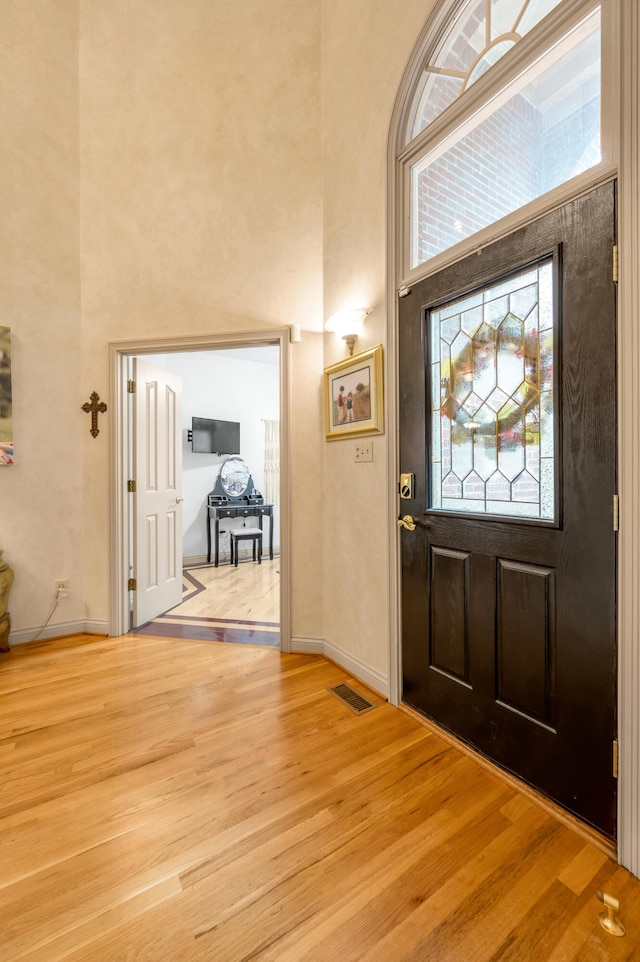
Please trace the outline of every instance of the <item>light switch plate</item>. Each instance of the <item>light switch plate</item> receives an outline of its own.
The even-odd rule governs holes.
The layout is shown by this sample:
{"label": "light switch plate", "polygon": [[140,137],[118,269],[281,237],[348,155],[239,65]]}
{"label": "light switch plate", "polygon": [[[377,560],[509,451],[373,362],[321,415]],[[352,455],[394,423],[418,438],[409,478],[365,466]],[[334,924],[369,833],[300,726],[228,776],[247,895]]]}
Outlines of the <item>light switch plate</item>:
{"label": "light switch plate", "polygon": [[361,441],[356,444],[355,461],[358,462],[370,462],[373,460],[372,447],[372,441]]}

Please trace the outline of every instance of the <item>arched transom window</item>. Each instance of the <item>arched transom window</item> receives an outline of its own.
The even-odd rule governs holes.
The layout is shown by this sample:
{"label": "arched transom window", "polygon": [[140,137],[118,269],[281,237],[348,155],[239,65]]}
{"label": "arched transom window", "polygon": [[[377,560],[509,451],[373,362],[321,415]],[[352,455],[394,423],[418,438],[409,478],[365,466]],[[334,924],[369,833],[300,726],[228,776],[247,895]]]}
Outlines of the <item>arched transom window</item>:
{"label": "arched transom window", "polygon": [[401,160],[404,168],[406,229],[403,271],[405,275],[571,181],[603,165],[601,26],[603,3],[575,0],[459,0],[442,6],[446,11],[424,51],[422,66],[408,101],[402,136]]}
{"label": "arched transom window", "polygon": [[472,0],[464,5],[458,15],[452,18],[439,44],[429,55],[424,69],[425,73],[417,92],[411,123],[407,129],[407,142],[413,139],[453,101],[457,98],[517,43],[548,13],[559,4],[560,0]]}

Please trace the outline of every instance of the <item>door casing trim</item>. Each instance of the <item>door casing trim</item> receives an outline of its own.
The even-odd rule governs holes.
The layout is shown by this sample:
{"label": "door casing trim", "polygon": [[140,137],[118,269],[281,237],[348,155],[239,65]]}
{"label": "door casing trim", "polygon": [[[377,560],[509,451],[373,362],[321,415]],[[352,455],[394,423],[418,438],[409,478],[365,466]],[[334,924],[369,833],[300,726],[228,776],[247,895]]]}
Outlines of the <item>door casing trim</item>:
{"label": "door casing trim", "polygon": [[119,636],[129,632],[129,597],[127,586],[130,562],[129,534],[130,516],[129,501],[126,492],[129,475],[129,428],[127,414],[127,361],[132,355],[203,351],[275,345],[280,347],[280,409],[281,413],[280,470],[281,497],[280,518],[280,651],[291,651],[291,593],[290,562],[291,529],[290,512],[290,372],[291,330],[287,327],[261,331],[230,332],[207,335],[115,341],[109,343],[110,395],[109,412],[110,446],[109,547],[109,635]]}

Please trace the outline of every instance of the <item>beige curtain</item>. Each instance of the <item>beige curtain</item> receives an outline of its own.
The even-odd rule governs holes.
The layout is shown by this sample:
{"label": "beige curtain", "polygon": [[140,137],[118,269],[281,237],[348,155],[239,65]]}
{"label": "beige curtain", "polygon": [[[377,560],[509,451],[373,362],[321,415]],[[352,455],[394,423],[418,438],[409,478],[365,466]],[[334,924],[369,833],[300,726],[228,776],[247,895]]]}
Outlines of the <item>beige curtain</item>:
{"label": "beige curtain", "polygon": [[266,504],[279,504],[280,478],[280,422],[276,420],[264,420],[265,428],[265,489],[264,496]]}

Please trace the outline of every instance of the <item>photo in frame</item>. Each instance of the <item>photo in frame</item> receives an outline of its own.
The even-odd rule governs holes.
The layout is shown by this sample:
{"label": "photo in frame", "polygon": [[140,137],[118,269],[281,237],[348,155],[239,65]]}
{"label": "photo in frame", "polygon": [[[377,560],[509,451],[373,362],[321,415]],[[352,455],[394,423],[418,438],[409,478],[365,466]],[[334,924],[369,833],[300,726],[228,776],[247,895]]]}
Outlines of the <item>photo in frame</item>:
{"label": "photo in frame", "polygon": [[11,353],[11,328],[0,325],[0,465],[11,465],[14,461],[14,445],[12,415]]}
{"label": "photo in frame", "polygon": [[324,381],[326,440],[331,440],[384,433],[382,344],[372,349],[329,366],[324,370]]}

